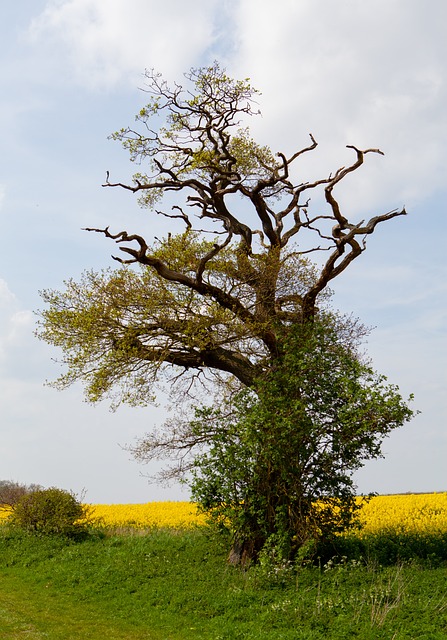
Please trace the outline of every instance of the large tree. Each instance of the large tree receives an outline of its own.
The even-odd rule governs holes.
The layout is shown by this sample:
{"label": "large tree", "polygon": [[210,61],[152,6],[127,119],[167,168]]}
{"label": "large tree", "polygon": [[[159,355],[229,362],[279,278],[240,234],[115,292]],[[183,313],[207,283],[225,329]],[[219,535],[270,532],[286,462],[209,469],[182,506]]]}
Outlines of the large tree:
{"label": "large tree", "polygon": [[[182,381],[191,394],[201,381],[217,386],[220,394],[245,388],[260,396],[271,373],[282,367],[297,327],[330,324],[347,352],[361,358],[356,348],[365,330],[353,320],[329,311],[330,285],[366,248],[366,239],[379,224],[406,214],[404,209],[370,215],[368,220],[349,219],[335,194],[337,185],[362,165],[367,154],[381,154],[380,149],[361,150],[350,144],[354,161],[327,176],[304,182],[299,179],[299,166],[304,156],[317,150],[317,142],[311,134],[309,144],[292,153],[273,153],[268,147],[259,145],[250,136],[245,120],[258,112],[254,106],[257,93],[248,80],[234,81],[217,64],[186,73],[187,86],[170,85],[154,72],[146,72],[149,103],[136,117],[137,127],[122,129],[113,135],[129,151],[131,160],[142,167],[129,184],[112,180],[108,173],[104,187],[125,189],[138,195],[142,207],[167,219],[168,232],[162,238],[146,238],[129,230],[91,229],[115,241],[124,255],[115,258],[123,266],[98,273],[88,271],[80,282],[69,281],[64,292],[46,291],[42,294],[48,306],[42,313],[40,337],[62,348],[67,370],[56,383],[62,387],[81,379],[89,400],[95,401],[112,394],[115,402],[148,403],[154,396],[157,381]],[[148,438],[137,451],[142,456],[159,450],[162,440]],[[175,428],[164,444],[172,449],[184,447],[177,435],[183,431]],[[314,212],[310,199],[314,191],[325,196]],[[396,427],[409,416],[404,412],[394,422]],[[139,271],[128,266],[138,264]]]}
{"label": "large tree", "polygon": [[364,503],[356,495],[353,473],[367,461],[380,456],[382,440],[393,430],[411,417],[411,412],[395,387],[391,385],[341,339],[336,322],[326,317],[324,323],[320,320],[295,326],[289,333],[280,362],[259,381],[256,393],[245,390],[214,407],[198,407],[194,420],[186,423],[181,440],[173,437],[175,429],[160,443],[153,438],[146,442],[142,452],[165,453],[167,447],[181,456],[183,465],[186,455],[191,463],[190,484],[194,498],[213,520],[234,533],[234,545],[230,557],[233,562],[250,561],[262,551],[281,563],[293,557],[299,548],[322,538],[327,544],[334,535],[355,526],[357,513]]}

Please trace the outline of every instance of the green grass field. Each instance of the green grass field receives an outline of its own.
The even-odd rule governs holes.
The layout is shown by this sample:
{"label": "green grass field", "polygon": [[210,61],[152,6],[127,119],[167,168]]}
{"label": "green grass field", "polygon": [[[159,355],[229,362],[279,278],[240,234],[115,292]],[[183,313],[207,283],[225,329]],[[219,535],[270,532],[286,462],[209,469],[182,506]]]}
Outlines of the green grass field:
{"label": "green grass field", "polygon": [[[171,640],[206,639],[211,640],[264,639],[305,640],[361,638],[375,640],[439,640],[447,638],[447,570],[444,559],[435,553],[425,554],[428,558],[383,566],[370,554],[367,560],[336,559],[298,568],[257,567],[246,571],[226,565],[227,544],[202,530],[185,532],[155,531],[146,535],[90,536],[80,542],[40,537],[9,531],[4,526],[0,531],[0,640],[22,639],[69,640],[124,639]],[[400,541],[386,542],[394,548]],[[375,553],[380,547],[376,539]]]}

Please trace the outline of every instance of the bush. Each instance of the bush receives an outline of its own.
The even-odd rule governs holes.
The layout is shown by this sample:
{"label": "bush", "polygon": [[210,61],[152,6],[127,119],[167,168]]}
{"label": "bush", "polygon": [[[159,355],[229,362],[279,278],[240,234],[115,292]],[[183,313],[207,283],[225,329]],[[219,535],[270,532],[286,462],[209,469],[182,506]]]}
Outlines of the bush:
{"label": "bush", "polygon": [[14,507],[11,518],[12,524],[29,532],[45,534],[73,535],[85,532],[87,522],[86,518],[87,514],[86,508],[72,492],[54,488],[36,490],[23,496]]}
{"label": "bush", "polygon": [[447,532],[420,533],[388,531],[384,531],[361,536],[354,535],[335,536],[330,540],[319,540],[315,556],[320,564],[325,565],[330,559],[346,557],[350,560],[373,562],[383,566],[390,566],[406,562],[414,561],[424,563],[430,566],[439,566],[447,563]]}

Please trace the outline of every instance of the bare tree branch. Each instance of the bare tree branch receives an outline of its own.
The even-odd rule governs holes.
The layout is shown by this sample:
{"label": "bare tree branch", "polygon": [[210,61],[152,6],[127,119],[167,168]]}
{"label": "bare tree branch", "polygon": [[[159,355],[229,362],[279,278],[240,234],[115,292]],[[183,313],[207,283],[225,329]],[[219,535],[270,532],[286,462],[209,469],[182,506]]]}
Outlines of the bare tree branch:
{"label": "bare tree branch", "polygon": [[[142,206],[172,221],[181,220],[186,226],[182,234],[167,233],[167,238],[153,240],[124,230],[112,234],[109,228],[87,228],[91,232],[100,233],[117,243],[121,255],[112,257],[122,265],[140,264],[153,274],[150,297],[158,301],[155,285],[160,287],[160,301],[153,303],[150,337],[135,343],[143,360],[163,361],[172,366],[203,371],[208,367],[232,374],[244,384],[252,385],[255,375],[281,357],[281,344],[293,324],[312,320],[333,279],[341,275],[366,248],[366,237],[381,223],[406,214],[405,209],[396,209],[356,222],[346,214],[336,194],[338,185],[362,166],[368,154],[384,155],[380,149],[348,146],[355,154],[355,160],[325,176],[304,182],[296,182],[292,175],[293,162],[318,148],[317,140],[309,133],[310,142],[293,153],[278,152],[275,157],[269,148],[256,143],[239,123],[242,116],[257,114],[253,100],[256,93],[248,83],[231,81],[216,65],[208,70],[192,70],[188,77],[195,85],[191,91],[175,84],[172,88],[154,71],[147,73],[149,103],[137,116],[138,127],[123,129],[112,136],[128,150],[133,161],[146,165],[147,173],[136,173],[131,184],[111,180],[107,171],[104,187],[122,188],[139,195]],[[128,319],[115,326],[111,318],[107,331],[120,333],[126,324],[133,325],[132,313],[127,311]],[[311,196],[315,193],[324,194],[325,205],[317,211],[312,210]],[[166,194],[175,199],[168,213],[156,205]],[[165,126],[153,129],[152,117],[167,115]],[[111,284],[110,292],[112,309],[119,296]],[[309,256],[318,256],[321,266],[310,265]],[[287,264],[293,255],[294,267],[288,271]],[[120,299],[119,303],[125,310],[127,302]],[[186,322],[172,325],[179,318]],[[204,240],[211,232],[213,240]],[[132,289],[133,280],[125,284]]]}

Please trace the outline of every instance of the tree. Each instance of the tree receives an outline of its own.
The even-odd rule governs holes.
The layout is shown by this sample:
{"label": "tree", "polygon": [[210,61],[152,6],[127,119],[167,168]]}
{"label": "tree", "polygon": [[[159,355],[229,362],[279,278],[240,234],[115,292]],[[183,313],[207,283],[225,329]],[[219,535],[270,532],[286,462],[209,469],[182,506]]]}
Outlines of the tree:
{"label": "tree", "polygon": [[[69,281],[64,292],[43,291],[48,308],[41,313],[40,338],[62,348],[68,369],[55,384],[61,388],[79,379],[84,383],[88,400],[95,401],[111,395],[114,403],[145,404],[155,397],[157,382],[183,383],[183,390],[193,395],[202,383],[217,386],[220,396],[249,388],[258,399],[267,391],[271,373],[282,368],[296,328],[330,322],[342,344],[351,354],[366,330],[358,323],[329,310],[330,285],[366,248],[366,239],[379,224],[406,214],[405,209],[389,211],[355,222],[346,217],[335,194],[337,185],[362,165],[367,154],[382,152],[378,149],[361,150],[349,144],[354,162],[325,177],[302,183],[295,173],[300,160],[318,147],[312,134],[308,145],[291,154],[276,153],[252,140],[244,121],[258,112],[254,107],[257,92],[247,80],[233,81],[216,63],[210,67],[193,70],[187,74],[188,88],[175,84],[172,88],[154,72],[146,72],[149,103],[136,117],[138,128],[125,128],[111,136],[129,151],[131,160],[148,168],[136,173],[131,184],[110,181],[108,173],[104,187],[125,189],[139,195],[141,206],[167,218],[171,226],[165,237],[150,240],[125,230],[113,234],[108,227],[89,229],[115,241],[126,256],[116,257],[121,269],[86,273],[80,282]],[[190,428],[177,427],[163,440],[148,436],[135,453],[142,458],[163,450],[181,451]],[[313,213],[309,195],[321,190],[327,207]],[[170,208],[158,208],[162,199]],[[165,115],[165,125],[156,126]],[[139,264],[139,272],[128,267]]]}
{"label": "tree", "polygon": [[20,501],[22,497],[37,490],[41,490],[41,486],[35,484],[27,485],[13,481],[2,480],[0,483],[0,509],[13,510],[16,504]]}
{"label": "tree", "polygon": [[75,536],[86,533],[88,521],[88,509],[72,492],[52,487],[47,489],[40,488],[24,494],[14,506],[10,520],[13,525],[32,533],[51,535]]}
{"label": "tree", "polygon": [[[352,474],[369,459],[380,457],[381,442],[394,429],[402,425],[412,414],[394,386],[390,385],[341,341],[336,328],[326,320],[297,326],[289,333],[282,362],[260,381],[256,394],[245,390],[218,408],[204,407],[197,410],[195,419],[190,423],[189,438],[183,438],[183,456],[188,443],[194,453],[191,484],[193,496],[212,519],[235,534],[235,544],[230,557],[233,562],[252,561],[266,546],[280,563],[294,556],[300,547],[321,538],[326,540],[356,524],[356,514],[363,504],[356,497]],[[196,453],[196,443],[207,442],[206,449]]]}

